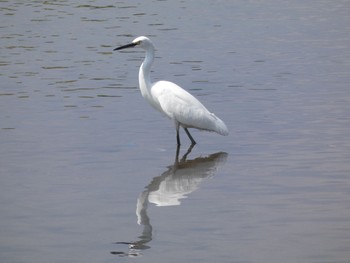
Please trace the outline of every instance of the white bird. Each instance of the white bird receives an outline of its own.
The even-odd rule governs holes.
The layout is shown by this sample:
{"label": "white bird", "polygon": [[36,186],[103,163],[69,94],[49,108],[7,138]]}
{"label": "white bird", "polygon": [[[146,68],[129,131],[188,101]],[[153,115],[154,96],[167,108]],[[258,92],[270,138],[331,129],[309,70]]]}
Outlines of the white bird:
{"label": "white bird", "polygon": [[215,115],[207,110],[205,106],[198,100],[184,89],[174,83],[167,81],[158,81],[152,84],[150,77],[150,70],[154,60],[155,52],[154,46],[151,40],[143,35],[133,40],[132,43],[115,48],[114,50],[119,50],[138,46],[146,51],[146,55],[144,60],[140,67],[139,74],[139,85],[142,96],[157,110],[164,114],[174,122],[177,134],[177,144],[180,145],[179,129],[181,125],[191,141],[192,145],[197,144],[189,132],[187,128],[195,128],[201,130],[211,131],[223,135],[228,135],[228,130],[224,122]]}

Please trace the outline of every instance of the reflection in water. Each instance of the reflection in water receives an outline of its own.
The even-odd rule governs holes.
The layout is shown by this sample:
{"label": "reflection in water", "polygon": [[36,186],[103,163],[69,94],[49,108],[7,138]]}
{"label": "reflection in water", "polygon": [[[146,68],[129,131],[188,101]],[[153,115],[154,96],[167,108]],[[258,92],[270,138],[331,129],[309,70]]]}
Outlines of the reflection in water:
{"label": "reflection in water", "polygon": [[154,178],[140,195],[137,200],[136,212],[138,224],[143,226],[143,230],[137,241],[127,242],[116,242],[116,244],[125,244],[129,246],[129,252],[113,251],[110,253],[121,256],[128,256],[130,257],[142,255],[140,251],[151,247],[147,245],[152,239],[152,226],[150,222],[150,219],[147,213],[148,203],[153,203],[159,206],[172,206],[181,204],[181,199],[186,198],[189,194],[198,189],[201,182],[215,173],[217,167],[225,162],[227,158],[227,153],[219,152],[205,157],[201,157],[191,160],[187,160],[187,157],[190,153],[193,147],[192,145],[179,161],[179,147],[177,147],[176,155],[174,164],[168,167],[168,169],[161,175]]}

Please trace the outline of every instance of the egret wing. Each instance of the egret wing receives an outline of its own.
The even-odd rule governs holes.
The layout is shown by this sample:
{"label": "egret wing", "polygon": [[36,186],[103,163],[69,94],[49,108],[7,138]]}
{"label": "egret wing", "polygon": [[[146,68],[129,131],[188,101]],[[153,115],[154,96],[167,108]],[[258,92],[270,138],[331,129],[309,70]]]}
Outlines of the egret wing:
{"label": "egret wing", "polygon": [[[225,133],[225,131],[220,131],[220,128],[218,128],[223,122],[217,117],[212,113],[207,110],[204,105],[193,96],[182,88],[171,82],[163,81],[155,83],[152,89],[152,96],[157,99],[161,109],[167,116],[180,124],[181,126],[189,128],[194,128],[222,133]],[[226,125],[222,130],[227,130]]]}

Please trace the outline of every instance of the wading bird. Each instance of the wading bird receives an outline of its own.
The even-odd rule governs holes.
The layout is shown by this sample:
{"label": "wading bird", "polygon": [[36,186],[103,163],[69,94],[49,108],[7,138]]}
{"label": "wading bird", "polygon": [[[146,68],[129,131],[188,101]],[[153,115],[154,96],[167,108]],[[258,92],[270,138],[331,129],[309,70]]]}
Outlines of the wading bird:
{"label": "wading bird", "polygon": [[139,85],[142,96],[157,110],[164,114],[169,118],[174,121],[176,132],[177,144],[180,145],[180,137],[179,132],[180,126],[183,128],[191,141],[192,145],[196,145],[196,142],[188,131],[188,128],[195,128],[201,130],[211,131],[223,135],[228,135],[228,130],[224,122],[214,114],[208,111],[202,103],[184,89],[174,83],[167,81],[158,81],[152,84],[150,77],[150,70],[154,60],[155,52],[154,46],[151,40],[143,35],[133,40],[130,44],[124,45],[114,49],[115,50],[121,50],[126,48],[139,47],[146,51],[145,59],[144,60],[140,67],[139,74]]}

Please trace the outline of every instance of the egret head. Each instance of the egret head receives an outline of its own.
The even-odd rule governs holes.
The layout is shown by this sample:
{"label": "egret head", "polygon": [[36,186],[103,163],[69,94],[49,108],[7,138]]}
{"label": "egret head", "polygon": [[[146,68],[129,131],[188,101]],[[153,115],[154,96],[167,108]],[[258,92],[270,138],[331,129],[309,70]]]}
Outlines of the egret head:
{"label": "egret head", "polygon": [[138,46],[144,49],[148,49],[149,47],[153,47],[153,45],[152,41],[148,38],[144,36],[141,36],[136,38],[129,44],[127,44],[116,48],[113,50],[119,50],[127,48],[129,48],[133,47]]}

